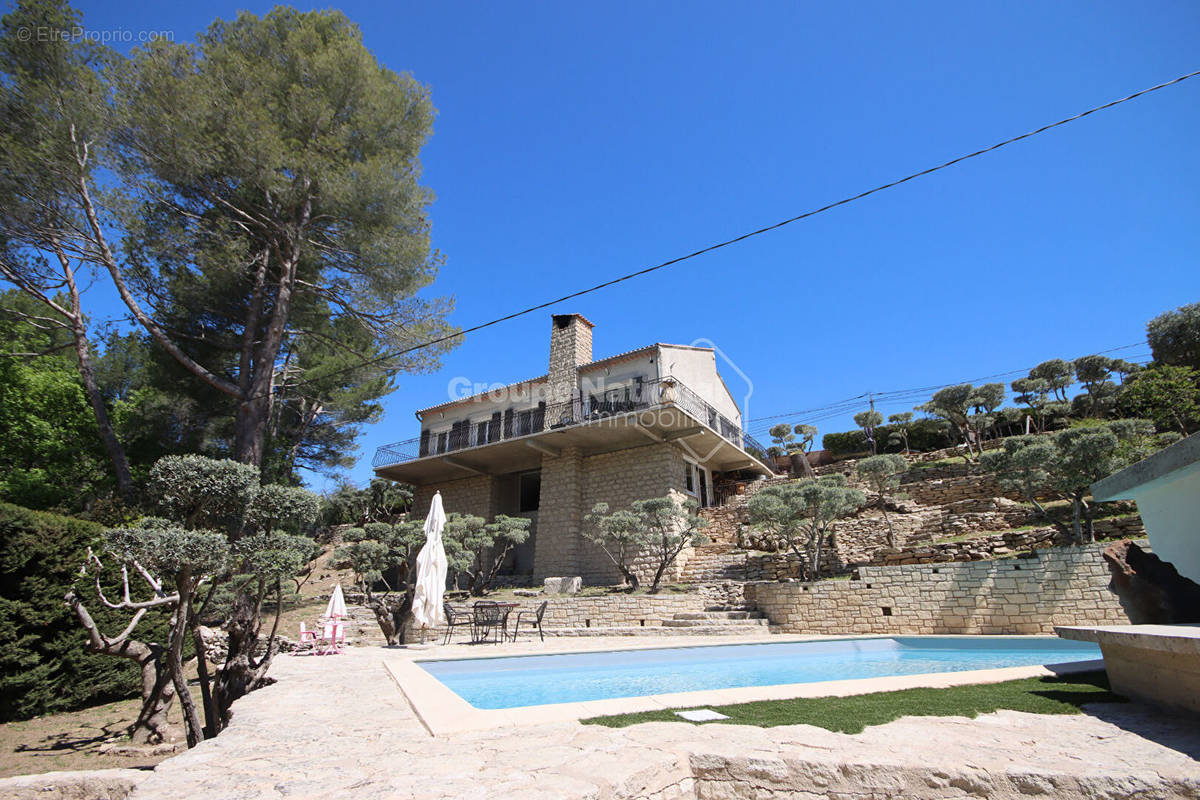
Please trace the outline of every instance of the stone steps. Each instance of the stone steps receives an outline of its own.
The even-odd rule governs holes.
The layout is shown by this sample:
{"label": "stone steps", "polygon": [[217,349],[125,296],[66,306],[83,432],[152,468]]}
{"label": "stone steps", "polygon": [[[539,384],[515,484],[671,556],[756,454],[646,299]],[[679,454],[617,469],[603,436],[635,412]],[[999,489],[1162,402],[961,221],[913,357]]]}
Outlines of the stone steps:
{"label": "stone steps", "polygon": [[694,620],[719,619],[734,620],[757,619],[762,618],[762,613],[753,610],[745,609],[743,610],[708,610],[700,612],[679,612],[674,615],[674,620]]}

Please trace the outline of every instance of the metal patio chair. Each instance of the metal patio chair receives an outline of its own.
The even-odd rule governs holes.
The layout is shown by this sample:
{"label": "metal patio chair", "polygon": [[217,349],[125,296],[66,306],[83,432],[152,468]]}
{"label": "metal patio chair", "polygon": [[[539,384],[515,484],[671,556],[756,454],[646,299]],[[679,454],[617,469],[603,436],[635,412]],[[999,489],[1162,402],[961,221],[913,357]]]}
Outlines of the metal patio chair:
{"label": "metal patio chair", "polygon": [[[473,629],[474,623],[473,615],[471,612],[453,608],[448,601],[444,603],[444,610],[447,628],[443,644],[449,644],[455,627],[468,627]],[[474,638],[472,630],[472,639]]]}
{"label": "metal patio chair", "polygon": [[494,633],[493,643],[497,643],[506,637],[506,623],[509,609],[491,601],[479,601],[473,605],[473,616],[472,639],[473,643],[480,643],[485,641]]}
{"label": "metal patio chair", "polygon": [[515,643],[518,634],[523,623],[527,626],[535,627],[538,631],[541,641],[544,641],[544,635],[542,625],[543,617],[548,606],[548,601],[543,601],[535,611],[527,610],[518,612],[512,631],[512,639]]}

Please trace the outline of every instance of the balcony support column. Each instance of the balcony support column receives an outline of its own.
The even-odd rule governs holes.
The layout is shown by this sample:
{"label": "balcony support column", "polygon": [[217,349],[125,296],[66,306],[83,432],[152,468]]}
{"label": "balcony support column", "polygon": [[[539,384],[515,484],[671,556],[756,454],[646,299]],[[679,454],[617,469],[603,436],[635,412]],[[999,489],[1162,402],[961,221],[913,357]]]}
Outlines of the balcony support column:
{"label": "balcony support column", "polygon": [[547,577],[578,575],[580,544],[582,525],[582,454],[578,447],[563,448],[558,457],[547,455],[542,458],[541,493],[538,516],[538,533],[534,555],[534,574],[537,581]]}

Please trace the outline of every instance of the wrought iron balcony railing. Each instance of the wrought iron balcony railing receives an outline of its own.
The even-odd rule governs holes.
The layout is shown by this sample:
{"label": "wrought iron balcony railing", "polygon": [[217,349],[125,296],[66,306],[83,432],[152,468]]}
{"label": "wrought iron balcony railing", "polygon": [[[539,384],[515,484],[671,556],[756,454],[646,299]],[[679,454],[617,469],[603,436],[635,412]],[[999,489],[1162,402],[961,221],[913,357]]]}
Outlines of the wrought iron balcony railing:
{"label": "wrought iron balcony railing", "polygon": [[638,412],[675,406],[766,465],[770,463],[766,448],[689,388],[674,379],[657,379],[639,382],[598,394],[590,394],[555,403],[543,403],[531,408],[493,413],[489,418],[458,421],[450,430],[434,434],[426,430],[420,437],[378,447],[372,462],[374,467],[398,464],[433,455],[439,455],[551,430],[555,430]]}

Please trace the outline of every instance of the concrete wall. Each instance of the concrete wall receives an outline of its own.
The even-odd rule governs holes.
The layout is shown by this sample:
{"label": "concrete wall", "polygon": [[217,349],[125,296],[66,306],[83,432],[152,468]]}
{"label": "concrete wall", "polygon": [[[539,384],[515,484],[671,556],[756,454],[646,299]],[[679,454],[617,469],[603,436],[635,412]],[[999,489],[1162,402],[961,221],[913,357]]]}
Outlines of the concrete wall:
{"label": "concrete wall", "polygon": [[1115,595],[1108,590],[1110,574],[1100,555],[1104,544],[1039,550],[1035,557],[961,563],[859,568],[860,579],[803,583],[751,583],[745,587],[745,596],[785,632],[825,634],[883,633],[906,634],[1051,634],[1055,625],[1120,624],[1129,622]]}
{"label": "concrete wall", "polygon": [[1152,541],[1155,552],[1160,558],[1173,564],[1180,574],[1200,584],[1200,470],[1185,470],[1173,479],[1140,491],[1136,496],[1137,506]]}
{"label": "concrete wall", "polygon": [[706,401],[725,417],[740,425],[741,417],[738,402],[730,393],[717,370],[714,351],[707,349],[669,345],[662,345],[660,371],[663,376],[671,375]]}

